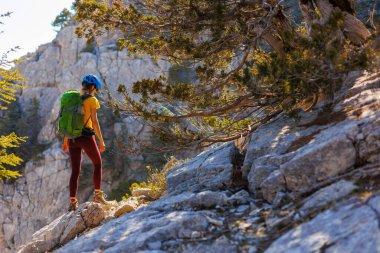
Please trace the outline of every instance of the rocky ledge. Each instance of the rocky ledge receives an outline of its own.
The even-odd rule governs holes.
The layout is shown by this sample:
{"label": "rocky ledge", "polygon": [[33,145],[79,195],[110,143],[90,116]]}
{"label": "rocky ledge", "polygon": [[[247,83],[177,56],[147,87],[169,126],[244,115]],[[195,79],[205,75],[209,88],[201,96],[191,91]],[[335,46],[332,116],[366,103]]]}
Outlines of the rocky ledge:
{"label": "rocky ledge", "polygon": [[[233,252],[303,252],[380,252],[380,236],[379,219],[380,209],[379,164],[380,134],[380,74],[351,73],[341,90],[332,101],[319,103],[312,112],[300,112],[298,118],[290,118],[283,114],[264,125],[251,135],[247,150],[237,149],[233,143],[226,143],[203,152],[188,162],[178,165],[167,173],[167,194],[160,199],[126,214],[115,215],[115,210],[104,211],[106,207],[91,203],[83,204],[78,211],[65,214],[33,235],[33,240],[20,248],[20,252],[43,252],[53,250],[60,252]],[[94,210],[101,215],[93,218]]]}

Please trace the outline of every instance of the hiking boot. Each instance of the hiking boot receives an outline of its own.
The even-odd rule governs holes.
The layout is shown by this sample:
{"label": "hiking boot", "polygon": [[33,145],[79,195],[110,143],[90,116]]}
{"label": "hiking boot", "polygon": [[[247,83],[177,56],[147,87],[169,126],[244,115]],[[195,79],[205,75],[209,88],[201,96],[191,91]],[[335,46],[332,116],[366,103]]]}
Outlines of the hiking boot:
{"label": "hiking boot", "polygon": [[108,204],[108,203],[105,198],[106,196],[106,194],[102,191],[98,192],[95,192],[93,199],[93,202],[103,204]]}
{"label": "hiking boot", "polygon": [[79,204],[78,206],[78,201],[74,201],[76,202],[70,202],[70,204],[68,210],[69,211],[74,211],[78,208]]}

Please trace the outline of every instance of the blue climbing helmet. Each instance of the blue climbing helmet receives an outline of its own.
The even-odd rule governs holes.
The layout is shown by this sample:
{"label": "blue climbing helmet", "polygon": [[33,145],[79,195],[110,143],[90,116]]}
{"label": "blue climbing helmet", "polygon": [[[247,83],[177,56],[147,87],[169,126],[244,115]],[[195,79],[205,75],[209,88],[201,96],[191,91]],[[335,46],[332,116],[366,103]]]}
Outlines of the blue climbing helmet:
{"label": "blue climbing helmet", "polygon": [[[87,74],[89,75],[84,76],[82,82],[82,86],[86,86],[86,84],[93,85],[95,86],[96,90],[102,89],[101,88],[102,86],[100,81],[99,78],[92,74]],[[90,87],[85,87],[88,88]]]}

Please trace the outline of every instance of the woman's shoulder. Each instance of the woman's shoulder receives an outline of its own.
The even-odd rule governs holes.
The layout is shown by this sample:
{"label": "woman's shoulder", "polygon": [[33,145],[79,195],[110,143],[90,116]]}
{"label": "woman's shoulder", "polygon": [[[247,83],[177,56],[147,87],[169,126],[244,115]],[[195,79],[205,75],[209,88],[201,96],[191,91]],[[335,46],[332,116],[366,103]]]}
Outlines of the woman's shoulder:
{"label": "woman's shoulder", "polygon": [[83,104],[85,105],[83,106],[88,106],[96,108],[99,108],[100,106],[98,99],[94,96],[92,96],[84,100]]}
{"label": "woman's shoulder", "polygon": [[90,101],[94,101],[98,102],[98,100],[93,94],[90,98],[89,96]]}
{"label": "woman's shoulder", "polygon": [[83,101],[84,103],[87,102],[98,102],[98,99],[93,95],[89,95],[85,97]]}

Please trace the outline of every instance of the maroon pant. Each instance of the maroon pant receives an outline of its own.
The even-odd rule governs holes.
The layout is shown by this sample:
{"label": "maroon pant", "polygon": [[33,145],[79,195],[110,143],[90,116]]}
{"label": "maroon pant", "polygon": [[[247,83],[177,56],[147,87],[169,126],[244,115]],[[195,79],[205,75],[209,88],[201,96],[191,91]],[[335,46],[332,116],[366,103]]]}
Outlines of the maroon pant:
{"label": "maroon pant", "polygon": [[70,139],[68,144],[69,148],[70,157],[72,170],[70,181],[70,197],[76,197],[78,188],[78,181],[81,170],[82,148],[91,160],[94,168],[93,173],[93,181],[95,189],[101,189],[102,171],[102,161],[100,153],[97,145],[95,139],[95,135],[90,137],[77,137],[74,141]]}

